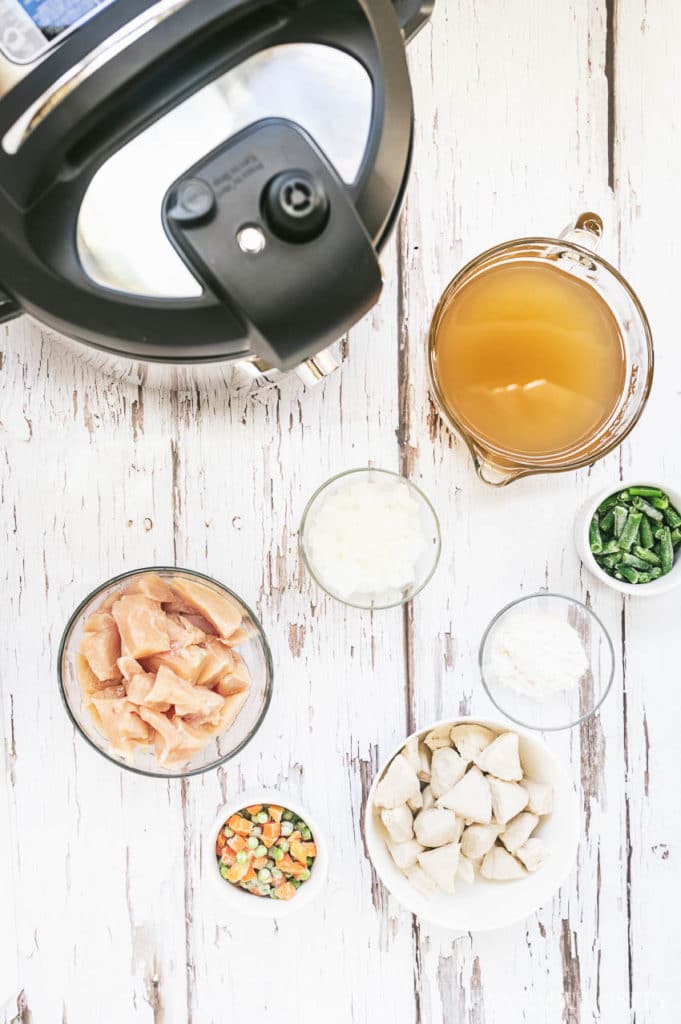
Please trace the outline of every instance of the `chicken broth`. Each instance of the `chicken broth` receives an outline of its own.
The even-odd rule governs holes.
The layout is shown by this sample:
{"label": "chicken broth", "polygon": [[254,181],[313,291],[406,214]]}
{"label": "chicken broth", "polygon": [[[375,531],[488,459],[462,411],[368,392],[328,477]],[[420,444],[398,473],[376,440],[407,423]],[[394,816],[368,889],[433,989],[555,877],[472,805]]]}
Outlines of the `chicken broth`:
{"label": "chicken broth", "polygon": [[589,444],[614,411],[624,388],[626,364],[623,341],[615,317],[601,296],[588,284],[556,266],[528,261],[517,261],[496,266],[472,278],[454,293],[439,318],[432,354],[434,372],[444,404],[458,422],[481,441],[503,451],[531,456],[553,455]]}

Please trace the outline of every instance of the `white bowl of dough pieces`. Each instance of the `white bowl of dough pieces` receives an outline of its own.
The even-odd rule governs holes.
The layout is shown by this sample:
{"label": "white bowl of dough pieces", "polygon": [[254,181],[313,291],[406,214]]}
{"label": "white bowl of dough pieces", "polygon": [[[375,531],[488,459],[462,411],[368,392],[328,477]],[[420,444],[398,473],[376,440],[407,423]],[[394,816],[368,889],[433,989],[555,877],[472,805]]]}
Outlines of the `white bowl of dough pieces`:
{"label": "white bowl of dough pieces", "polygon": [[579,804],[568,774],[549,748],[534,734],[502,722],[469,718],[439,720],[407,738],[391,753],[372,783],[365,810],[365,833],[368,853],[379,877],[391,894],[410,911],[430,923],[458,931],[485,931],[509,926],[527,917],[552,899],[575,864],[579,838]]}

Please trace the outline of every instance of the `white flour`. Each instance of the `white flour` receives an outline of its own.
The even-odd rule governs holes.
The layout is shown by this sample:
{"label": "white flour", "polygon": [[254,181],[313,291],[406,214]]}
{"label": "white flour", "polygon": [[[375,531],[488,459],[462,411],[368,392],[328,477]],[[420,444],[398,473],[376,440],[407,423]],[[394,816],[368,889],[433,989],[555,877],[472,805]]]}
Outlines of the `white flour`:
{"label": "white flour", "polygon": [[490,653],[490,670],[498,682],[518,692],[536,699],[542,699],[576,687],[588,668],[588,660],[580,636],[568,622],[550,615],[537,613],[515,618],[498,629],[492,639]]}

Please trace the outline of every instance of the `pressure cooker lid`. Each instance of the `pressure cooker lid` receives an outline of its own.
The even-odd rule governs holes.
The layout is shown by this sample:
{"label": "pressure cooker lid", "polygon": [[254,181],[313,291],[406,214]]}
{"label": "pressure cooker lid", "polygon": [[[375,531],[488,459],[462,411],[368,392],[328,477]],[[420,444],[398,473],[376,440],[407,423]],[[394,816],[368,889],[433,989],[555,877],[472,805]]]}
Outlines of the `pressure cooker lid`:
{"label": "pressure cooker lid", "polygon": [[373,88],[370,76],[358,59],[335,47],[311,43],[289,43],[259,51],[183,101],[110,156],[95,173],[80,205],[77,224],[78,256],[87,275],[99,285],[135,295],[176,298],[199,296],[205,287],[178,252],[165,232],[162,215],[164,197],[173,182],[205,155],[256,122],[272,117],[288,119],[304,129],[318,144],[345,184],[351,187],[357,180],[370,140]]}
{"label": "pressure cooker lid", "polygon": [[[134,357],[185,360],[236,358],[253,353],[284,369],[326,346],[373,306],[382,286],[378,255],[398,210],[410,163],[412,109],[403,38],[392,0],[230,0],[114,0],[104,5],[86,0],[59,0],[71,13],[35,66],[3,97],[0,59],[0,287],[45,322],[85,342]],[[19,0],[37,24],[38,8],[53,8],[56,0]]]}

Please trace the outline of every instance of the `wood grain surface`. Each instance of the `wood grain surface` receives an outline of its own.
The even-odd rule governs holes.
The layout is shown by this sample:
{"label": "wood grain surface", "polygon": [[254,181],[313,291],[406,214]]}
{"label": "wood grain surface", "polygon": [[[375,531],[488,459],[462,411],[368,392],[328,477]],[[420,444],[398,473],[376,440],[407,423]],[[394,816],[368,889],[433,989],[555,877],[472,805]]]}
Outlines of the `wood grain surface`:
{"label": "wood grain surface", "polygon": [[[681,179],[681,7],[672,0],[438,0],[433,21],[409,48],[416,109],[414,166],[403,217],[383,260],[386,286],[379,306],[342,342],[343,369],[308,393],[293,379],[232,391],[198,386],[171,393],[117,381],[72,358],[57,339],[23,319],[0,329],[1,555],[0,731],[9,799],[0,839],[12,861],[19,985],[0,1020],[25,1024],[203,1024],[320,1021],[330,1024],[582,1024],[658,1024],[678,1016],[681,917],[678,723],[681,699],[675,650],[680,608],[677,593],[647,601],[622,599],[582,571],[571,540],[575,510],[589,494],[634,472],[679,486],[681,395],[677,300],[681,239],[678,184]],[[581,597],[603,617],[619,652],[615,683],[600,715],[573,732],[547,738],[569,766],[581,799],[582,839],[577,868],[554,902],[522,924],[496,933],[455,935],[429,927],[402,910],[379,884],[363,851],[362,802],[379,761],[411,729],[443,715],[489,711],[475,661],[482,630],[502,603],[543,587]],[[656,379],[646,415],[623,448],[581,473],[524,480],[497,492],[477,481],[465,445],[443,427],[428,396],[424,339],[441,290],[464,261],[496,242],[523,235],[558,233],[581,209],[596,209],[606,224],[600,251],[627,274],[649,312],[656,345]],[[244,752],[222,769],[184,783],[139,779],[114,768],[76,737],[60,703],[54,666],[61,630],[73,607],[97,583],[125,569],[166,562],[205,571],[229,584],[256,608],[271,642],[276,670],[274,698],[263,728]],[[412,606],[371,615],[345,609],[322,595],[304,574],[297,552],[297,526],[308,495],[330,474],[366,463],[402,471],[426,490],[442,518],[443,550],[438,573]],[[327,897],[280,924],[229,918],[206,884],[200,837],[223,800],[258,784],[286,787],[320,818],[332,846]]]}

